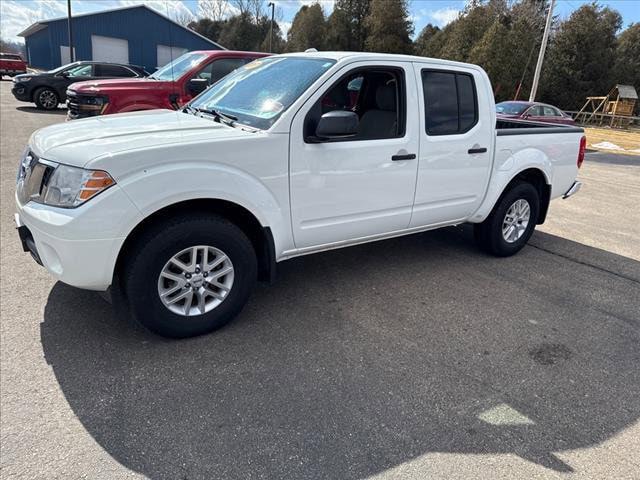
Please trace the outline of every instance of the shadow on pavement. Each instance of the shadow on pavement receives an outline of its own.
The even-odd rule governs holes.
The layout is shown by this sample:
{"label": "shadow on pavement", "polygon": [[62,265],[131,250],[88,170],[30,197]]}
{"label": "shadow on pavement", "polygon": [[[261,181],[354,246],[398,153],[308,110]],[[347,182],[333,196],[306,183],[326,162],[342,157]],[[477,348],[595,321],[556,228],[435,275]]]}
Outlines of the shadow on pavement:
{"label": "shadow on pavement", "polygon": [[[619,165],[632,166],[640,166],[640,153],[637,155],[620,154],[614,153],[599,152],[597,153],[588,153],[586,156],[585,161],[589,163],[595,163]],[[640,150],[640,143],[638,146]]]}
{"label": "shadow on pavement", "polygon": [[67,115],[67,108],[57,108],[53,110],[46,110],[40,109],[34,106],[20,106],[15,109],[27,113],[50,114]]}
{"label": "shadow on pavement", "polygon": [[[361,479],[430,452],[482,453],[512,453],[555,471],[570,472],[575,469],[555,456],[563,450],[589,447],[608,439],[640,418],[640,370],[638,366],[638,310],[640,262],[615,256],[633,274],[621,276],[609,270],[613,254],[538,232],[531,245],[511,259],[485,257],[473,248],[468,227],[447,229],[291,260],[280,265],[278,283],[260,287],[236,322],[214,334],[184,341],[166,341],[113,318],[111,306],[94,294],[57,283],[50,294],[40,329],[44,352],[73,411],[93,438],[120,463],[153,479],[200,478],[326,478]],[[556,248],[599,261],[597,268],[553,253]]]}

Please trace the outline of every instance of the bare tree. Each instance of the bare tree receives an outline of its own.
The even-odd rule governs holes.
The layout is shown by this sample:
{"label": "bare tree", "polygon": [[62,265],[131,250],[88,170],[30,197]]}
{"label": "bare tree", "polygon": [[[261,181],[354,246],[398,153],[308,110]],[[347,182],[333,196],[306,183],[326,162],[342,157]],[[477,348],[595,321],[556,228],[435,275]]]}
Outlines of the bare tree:
{"label": "bare tree", "polygon": [[229,4],[227,0],[200,0],[199,5],[199,10],[198,15],[202,18],[206,18],[210,19],[215,22],[220,21],[224,19],[226,15],[228,10]]}
{"label": "bare tree", "polygon": [[173,20],[183,26],[187,26],[195,20],[195,16],[189,12],[181,9],[177,9],[172,16]]}

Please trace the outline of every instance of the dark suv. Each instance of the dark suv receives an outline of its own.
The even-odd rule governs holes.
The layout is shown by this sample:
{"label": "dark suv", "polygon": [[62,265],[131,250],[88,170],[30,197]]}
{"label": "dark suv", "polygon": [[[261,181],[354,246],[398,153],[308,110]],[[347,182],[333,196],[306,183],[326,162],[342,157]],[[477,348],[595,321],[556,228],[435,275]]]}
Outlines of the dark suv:
{"label": "dark suv", "polygon": [[39,109],[50,110],[57,108],[58,104],[66,101],[66,89],[72,84],[76,82],[98,79],[113,78],[139,78],[148,76],[146,71],[141,67],[124,64],[84,61],[78,61],[47,72],[22,74],[14,77],[12,92],[17,101],[34,102]]}

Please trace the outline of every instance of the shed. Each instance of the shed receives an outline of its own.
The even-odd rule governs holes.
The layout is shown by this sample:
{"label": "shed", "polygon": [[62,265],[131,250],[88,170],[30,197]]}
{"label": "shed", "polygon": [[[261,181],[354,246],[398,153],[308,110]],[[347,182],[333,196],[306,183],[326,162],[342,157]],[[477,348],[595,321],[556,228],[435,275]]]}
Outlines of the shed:
{"label": "shed", "polygon": [[[179,24],[146,5],[138,5],[72,16],[72,30],[75,60],[106,61],[139,65],[152,72],[180,55],[191,50],[216,50],[225,49],[221,45]],[[38,21],[19,33],[25,40],[28,62],[30,66],[49,70],[68,63],[70,59],[67,16],[50,20]]]}

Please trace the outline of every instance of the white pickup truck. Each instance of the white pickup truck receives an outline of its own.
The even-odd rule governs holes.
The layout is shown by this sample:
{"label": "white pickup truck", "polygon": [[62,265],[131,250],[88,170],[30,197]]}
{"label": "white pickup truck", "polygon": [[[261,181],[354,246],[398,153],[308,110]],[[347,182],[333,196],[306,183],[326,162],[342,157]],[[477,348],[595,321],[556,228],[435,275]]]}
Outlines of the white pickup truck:
{"label": "white pickup truck", "polygon": [[379,54],[314,52],[274,56],[257,60],[225,77],[179,111],[158,110],[98,117],[51,126],[34,133],[21,161],[17,180],[17,223],[24,249],[61,281],[84,289],[121,291],[134,317],[152,331],[165,336],[184,337],[210,332],[231,320],[242,309],[257,279],[273,280],[276,263],[296,256],[468,222],[475,224],[476,238],[483,250],[502,257],[519,251],[546,216],[551,198],[571,196],[581,187],[575,178],[584,156],[585,142],[581,128],[496,120],[492,89],[486,73],[479,66],[419,57]]}

